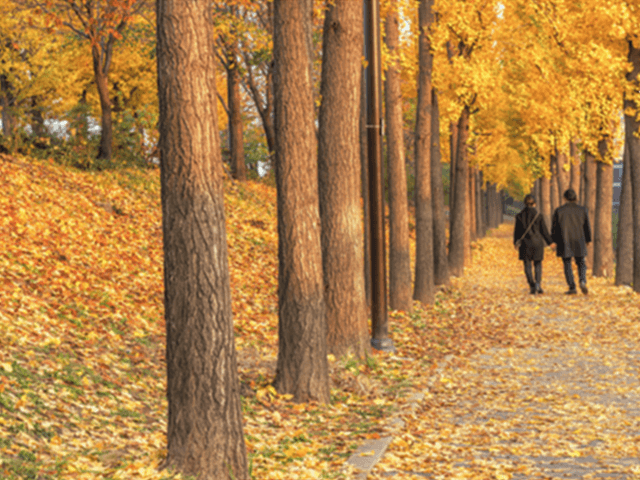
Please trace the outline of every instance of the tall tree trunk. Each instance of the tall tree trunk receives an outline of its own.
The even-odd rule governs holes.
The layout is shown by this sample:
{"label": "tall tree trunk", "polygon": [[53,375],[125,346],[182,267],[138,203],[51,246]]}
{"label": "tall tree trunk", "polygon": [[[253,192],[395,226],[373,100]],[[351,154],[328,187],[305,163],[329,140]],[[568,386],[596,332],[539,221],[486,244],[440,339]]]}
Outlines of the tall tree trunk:
{"label": "tall tree trunk", "polygon": [[434,281],[435,285],[448,285],[450,281],[449,276],[446,237],[446,221],[444,195],[443,178],[441,159],[440,142],[440,121],[438,95],[436,90],[432,88],[432,111],[431,134],[431,170],[433,229],[434,271]]}
{"label": "tall tree trunk", "polygon": [[322,102],[319,113],[319,141],[318,160],[322,253],[327,326],[327,350],[337,356],[343,356],[351,353],[363,358],[368,350],[369,338],[365,302],[363,252],[363,231],[361,221],[360,190],[359,121],[361,77],[361,46],[363,42],[363,9],[360,3],[347,0],[336,0],[326,11],[323,34],[323,50],[321,88]]}
{"label": "tall tree trunk", "polygon": [[[390,62],[386,74],[385,95],[388,166],[388,187],[390,220],[389,225],[390,238],[389,249],[389,289],[390,309],[408,312],[412,310],[410,250],[409,230],[408,198],[403,131],[403,120],[400,70],[400,66],[398,60]],[[399,45],[399,20],[397,8],[391,7],[387,15],[385,40],[390,57],[394,59]]]}
{"label": "tall tree trunk", "polygon": [[483,238],[485,235],[485,229],[483,215],[483,205],[482,182],[482,171],[478,170],[476,176],[476,238]]}
{"label": "tall tree trunk", "polygon": [[[453,207],[454,201],[455,176],[457,152],[458,140],[458,125],[454,122],[450,122],[450,134],[449,138],[450,150],[449,188],[449,201],[448,203],[450,214]],[[451,214],[450,216],[450,231],[451,229]]]}
{"label": "tall tree trunk", "polygon": [[0,75],[0,105],[2,108],[2,116],[3,134],[6,138],[10,138],[13,136],[16,120],[13,111],[15,104],[15,99],[12,90],[12,86],[7,76],[5,75]]}
{"label": "tall tree trunk", "polygon": [[108,75],[108,70],[104,67],[109,63],[102,61],[101,48],[99,45],[93,45],[92,50],[94,75],[99,97],[101,112],[101,136],[97,158],[109,160],[112,158],[113,150],[113,139],[112,108],[109,96]]}
{"label": "tall tree trunk", "polygon": [[433,222],[431,174],[431,160],[432,84],[431,80],[433,59],[430,49],[429,31],[434,19],[432,8],[433,0],[421,0],[419,7],[419,55],[418,98],[415,133],[415,177],[416,257],[414,298],[424,304],[432,304],[434,296],[434,275]]}
{"label": "tall tree trunk", "polygon": [[239,70],[238,57],[238,46],[236,40],[230,46],[227,61],[227,89],[228,99],[229,121],[230,164],[232,177],[237,180],[242,181],[246,181],[245,152],[244,154],[243,133],[242,104],[240,89],[241,83],[241,75]]}
{"label": "tall tree trunk", "polygon": [[625,144],[623,158],[623,172],[621,182],[620,206],[618,212],[617,237],[616,260],[616,268],[615,285],[632,285],[633,281],[633,266],[634,262],[633,251],[634,246],[633,229],[633,209],[632,200],[629,149],[628,144],[625,139]]}
{"label": "tall tree trunk", "polygon": [[163,223],[168,419],[166,465],[184,474],[208,480],[249,478],[243,431],[233,327],[225,224],[222,165],[217,127],[214,40],[209,21],[209,3],[183,0],[157,0],[158,84],[160,111],[161,188]]}
{"label": "tall tree trunk", "polygon": [[[590,220],[593,223],[595,219],[596,209],[596,189],[597,181],[596,169],[597,171],[595,157],[590,152],[586,151],[585,154],[584,188],[585,192],[585,201],[584,205],[587,209]],[[590,243],[587,247],[587,266],[593,269],[594,261],[594,244]]]}
{"label": "tall tree trunk", "polygon": [[570,171],[570,187],[575,191],[577,195],[580,195],[581,189],[581,161],[578,149],[576,143],[572,141],[570,144],[571,170]]}
{"label": "tall tree trunk", "polygon": [[327,353],[327,328],[325,314],[318,187],[317,147],[311,68],[311,40],[312,0],[274,0],[274,32],[276,151],[276,176],[278,205],[279,267],[279,346],[275,384],[279,392],[292,394],[297,402],[311,401],[328,402],[330,398]]}
{"label": "tall tree trunk", "polygon": [[[625,98],[625,111],[630,113],[625,115],[625,123],[626,141],[629,148],[629,167],[631,190],[631,198],[633,222],[633,236],[634,240],[633,255],[634,260],[633,279],[633,287],[634,291],[640,293],[640,140],[637,135],[640,130],[640,122],[638,122],[638,117],[640,113],[639,107],[635,100],[631,98]],[[633,88],[637,90],[638,76],[640,72],[640,49],[636,48],[631,40],[628,44],[629,51],[628,58],[633,67],[632,71],[627,73],[627,81],[631,83]]]}
{"label": "tall tree trunk", "polygon": [[553,212],[551,208],[550,197],[550,180],[543,175],[540,179],[540,195],[539,202],[541,215],[546,223],[549,233],[551,230],[551,221]]}
{"label": "tall tree trunk", "polygon": [[553,155],[550,160],[550,169],[551,173],[550,180],[550,199],[551,209],[553,213],[558,207],[562,205],[562,195],[559,191],[558,187],[557,168],[557,164]]}
{"label": "tall tree trunk", "polygon": [[596,277],[608,277],[613,274],[614,266],[614,260],[612,238],[612,209],[613,187],[613,168],[611,164],[606,163],[608,150],[607,139],[600,141],[598,146],[601,159],[597,164],[596,208],[594,226],[594,252],[593,269],[592,274]]}
{"label": "tall tree trunk", "polygon": [[474,166],[470,167],[469,174],[469,201],[468,205],[469,211],[469,222],[470,242],[475,241],[477,238],[476,200],[477,168]]}
{"label": "tall tree trunk", "polygon": [[465,263],[465,214],[467,203],[468,166],[467,143],[470,111],[468,106],[465,106],[460,116],[458,123],[458,134],[455,176],[454,197],[453,207],[450,214],[451,218],[451,227],[449,253],[449,263],[450,273],[455,276],[462,276]]}
{"label": "tall tree trunk", "polygon": [[570,182],[570,175],[566,168],[568,162],[567,159],[567,155],[556,151],[557,177],[558,191],[559,205],[562,204],[562,199],[565,191],[569,188]]}
{"label": "tall tree trunk", "polygon": [[[364,207],[364,212],[363,216],[364,224],[364,270],[366,306],[370,313],[372,297],[371,270],[370,233],[370,219],[368,165],[368,143],[367,120],[367,99],[366,76],[366,69],[361,68],[361,102],[359,115],[360,123],[360,149],[361,171],[361,184],[362,200]],[[363,50],[362,57],[366,57],[363,42]]]}

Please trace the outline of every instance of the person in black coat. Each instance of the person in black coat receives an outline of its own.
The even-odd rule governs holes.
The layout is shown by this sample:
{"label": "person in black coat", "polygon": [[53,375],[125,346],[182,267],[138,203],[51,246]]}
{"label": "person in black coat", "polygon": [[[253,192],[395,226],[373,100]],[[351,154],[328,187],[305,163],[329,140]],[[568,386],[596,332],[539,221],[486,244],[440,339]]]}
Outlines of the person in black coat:
{"label": "person in black coat", "polygon": [[565,278],[569,288],[568,294],[577,294],[576,287],[570,259],[574,258],[578,269],[580,289],[584,294],[588,293],[586,274],[586,267],[585,258],[587,254],[587,245],[591,240],[591,231],[588,213],[586,208],[576,203],[577,197],[576,192],[570,188],[564,192],[565,204],[554,211],[552,226],[552,237],[556,245],[556,254],[563,259]]}
{"label": "person in black coat", "polygon": [[[534,195],[527,195],[524,200],[526,206],[518,214],[515,219],[514,236],[514,244],[519,250],[519,259],[523,261],[526,278],[529,284],[531,294],[543,294],[541,286],[542,276],[542,262],[544,255],[545,242],[549,245],[554,242],[548,232],[547,226],[542,215],[539,215],[535,207],[536,201]],[[535,280],[532,272],[531,262],[533,262],[535,270]],[[521,239],[520,245],[518,248],[517,243]]]}

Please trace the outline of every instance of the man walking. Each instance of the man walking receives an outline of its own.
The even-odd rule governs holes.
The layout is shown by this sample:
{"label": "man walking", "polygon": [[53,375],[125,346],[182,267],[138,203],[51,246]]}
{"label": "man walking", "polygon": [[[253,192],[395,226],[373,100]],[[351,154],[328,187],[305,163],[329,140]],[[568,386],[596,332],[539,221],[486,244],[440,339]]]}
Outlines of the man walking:
{"label": "man walking", "polygon": [[577,294],[571,262],[573,257],[578,268],[580,290],[585,294],[589,293],[586,283],[586,267],[585,258],[587,254],[586,245],[591,242],[591,230],[588,215],[586,208],[576,203],[577,197],[576,192],[570,188],[564,192],[565,204],[554,211],[552,226],[552,237],[556,245],[556,254],[563,259],[565,278],[569,288],[567,294]]}

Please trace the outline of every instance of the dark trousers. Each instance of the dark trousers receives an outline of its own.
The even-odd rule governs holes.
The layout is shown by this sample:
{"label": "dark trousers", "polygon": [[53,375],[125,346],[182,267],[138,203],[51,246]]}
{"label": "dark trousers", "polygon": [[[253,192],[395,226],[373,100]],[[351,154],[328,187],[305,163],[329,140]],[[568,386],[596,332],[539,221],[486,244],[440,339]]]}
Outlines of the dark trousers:
{"label": "dark trousers", "polygon": [[542,277],[542,261],[533,261],[534,266],[535,270],[535,281],[532,273],[531,260],[524,260],[524,269],[526,277],[530,287],[535,287],[536,285],[540,285]]}
{"label": "dark trousers", "polygon": [[[576,287],[571,262],[572,258],[571,257],[567,258],[563,258],[563,262],[565,278],[568,285],[570,289],[574,290]],[[585,257],[575,257],[575,262],[578,268],[579,282],[586,285],[586,269]]]}

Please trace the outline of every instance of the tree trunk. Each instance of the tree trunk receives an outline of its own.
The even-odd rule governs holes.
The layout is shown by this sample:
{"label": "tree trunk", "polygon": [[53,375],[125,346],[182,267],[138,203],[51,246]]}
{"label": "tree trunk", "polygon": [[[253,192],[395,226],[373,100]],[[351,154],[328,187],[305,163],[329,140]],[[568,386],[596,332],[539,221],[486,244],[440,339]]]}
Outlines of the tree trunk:
{"label": "tree trunk", "polygon": [[550,169],[551,173],[550,180],[550,203],[552,212],[554,212],[558,207],[562,205],[562,198],[558,191],[557,164],[553,155],[550,160]]}
{"label": "tree trunk", "polygon": [[468,164],[467,147],[467,143],[469,123],[469,107],[465,106],[460,116],[458,123],[458,135],[455,175],[454,198],[453,207],[450,212],[451,220],[450,246],[449,249],[449,263],[450,273],[455,276],[462,276],[465,263],[465,221],[467,205]]}
{"label": "tree trunk", "polygon": [[569,172],[565,169],[567,165],[567,155],[564,153],[556,152],[557,176],[558,191],[559,205],[561,205],[563,196],[565,191],[569,188],[570,182],[570,176]]}
{"label": "tree trunk", "polygon": [[[450,150],[450,158],[449,181],[449,201],[448,203],[450,214],[454,204],[453,197],[454,199],[455,177],[458,140],[458,128],[457,123],[450,122],[450,134],[449,138]],[[450,222],[450,231],[451,229],[451,215],[449,216]]]}
{"label": "tree trunk", "polygon": [[279,346],[275,384],[278,392],[293,394],[295,401],[301,402],[310,401],[328,402],[330,398],[327,353],[327,333],[324,302],[318,186],[317,146],[311,68],[311,32],[312,0],[296,1],[274,0],[274,32],[276,151],[276,170],[279,248]]}
{"label": "tree trunk", "polygon": [[612,208],[613,186],[613,169],[612,165],[606,163],[608,145],[606,140],[601,140],[598,146],[602,161],[597,162],[596,208],[594,226],[594,255],[592,276],[597,277],[608,277],[613,275],[614,267],[614,260],[612,240]]}
{"label": "tree trunk", "polygon": [[575,191],[577,195],[580,195],[581,189],[581,161],[578,149],[575,143],[573,140],[570,144],[571,169],[570,174],[570,187]]}
{"label": "tree trunk", "polygon": [[485,235],[485,229],[483,215],[483,205],[482,182],[482,171],[478,171],[476,175],[476,234],[477,238],[483,238]]}
{"label": "tree trunk", "polygon": [[470,167],[469,174],[469,200],[468,204],[469,212],[469,232],[470,242],[476,241],[477,237],[477,229],[476,206],[476,195],[477,173],[477,169],[474,165],[474,167]]}
{"label": "tree trunk", "polygon": [[548,177],[542,176],[540,179],[540,197],[539,201],[541,214],[546,223],[549,233],[551,230],[551,221],[553,212],[551,208],[550,197],[550,181]]}
{"label": "tree trunk", "polygon": [[96,45],[92,47],[94,75],[99,97],[101,110],[101,135],[97,159],[111,160],[113,152],[113,135],[112,116],[111,112],[112,108],[109,96],[108,73],[104,70],[100,60],[101,56],[100,51],[100,46]]}
{"label": "tree trunk", "polygon": [[[584,188],[585,194],[585,203],[584,205],[587,209],[591,223],[595,220],[596,206],[596,169],[596,161],[594,156],[589,152],[585,152]],[[594,243],[587,244],[587,266],[593,268],[594,262],[593,256],[594,252]]]}
{"label": "tree trunk", "polygon": [[[631,190],[632,193],[631,198],[633,221],[633,236],[634,240],[633,255],[634,260],[633,279],[633,287],[634,291],[640,293],[640,140],[637,135],[640,129],[640,123],[637,119],[640,112],[637,103],[632,99],[626,98],[624,103],[625,111],[629,111],[630,115],[625,114],[625,123],[626,141],[629,148],[629,167]],[[640,49],[634,47],[633,42],[629,40],[628,45],[629,49],[628,58],[633,67],[632,71],[627,73],[627,81],[631,83],[634,89],[637,89],[638,75],[640,72]]]}
{"label": "tree trunk", "polygon": [[15,104],[15,99],[12,93],[12,86],[6,75],[0,75],[0,105],[2,108],[2,114],[3,136],[10,139],[13,135],[16,121],[13,112],[13,108]]}
{"label": "tree trunk", "polygon": [[[389,287],[390,309],[408,312],[412,310],[411,279],[408,200],[403,131],[403,119],[400,68],[398,62],[391,62],[386,73],[385,95],[388,167],[388,187],[390,220],[389,225],[390,238],[389,247]],[[399,46],[399,21],[397,9],[392,7],[387,15],[385,40],[390,57],[393,58]]]}
{"label": "tree trunk", "polygon": [[616,261],[616,268],[615,285],[632,285],[633,281],[633,267],[634,263],[633,250],[634,246],[633,229],[633,209],[632,200],[629,149],[628,144],[625,140],[623,159],[623,171],[621,183],[620,205],[618,211],[617,236]]}
{"label": "tree trunk", "polygon": [[418,95],[415,134],[415,183],[416,253],[415,282],[413,298],[424,304],[433,304],[434,292],[434,275],[433,220],[431,182],[431,157],[432,87],[431,77],[432,73],[433,59],[430,49],[429,30],[433,21],[432,0],[421,0],[419,6],[419,58]]}
{"label": "tree trunk", "polygon": [[[363,216],[364,224],[364,269],[366,306],[370,313],[372,297],[371,272],[370,231],[370,221],[368,165],[368,143],[367,120],[367,99],[366,76],[366,69],[361,68],[361,102],[359,115],[360,123],[360,148],[361,170],[361,184],[362,200],[364,207],[364,212]],[[363,51],[362,56],[366,59],[366,54],[363,42]]]}
{"label": "tree trunk", "polygon": [[434,260],[434,281],[435,285],[448,285],[450,281],[448,265],[446,237],[446,221],[444,195],[443,178],[441,159],[440,142],[440,123],[438,95],[434,88],[432,90],[431,157],[431,175],[433,215],[433,238]]}
{"label": "tree trunk", "polygon": [[243,431],[233,327],[225,224],[222,167],[216,113],[214,38],[208,20],[210,6],[205,2],[188,2],[184,0],[159,0],[157,5],[158,85],[160,112],[159,130],[160,134],[164,261],[168,419],[166,465],[184,474],[208,480],[249,478]]}
{"label": "tree trunk", "polygon": [[336,0],[326,11],[323,34],[323,50],[321,88],[322,101],[319,113],[319,140],[318,161],[322,254],[327,326],[327,350],[338,357],[351,353],[363,358],[368,350],[369,338],[365,302],[363,252],[363,233],[361,221],[360,189],[359,124],[361,76],[361,46],[363,42],[363,9],[360,3],[347,0]]}
{"label": "tree trunk", "polygon": [[241,81],[241,76],[238,63],[237,40],[230,46],[227,61],[227,85],[229,120],[229,129],[230,159],[231,173],[233,178],[240,181],[246,181],[246,176],[245,157],[243,139],[243,131],[242,104],[240,91]]}

